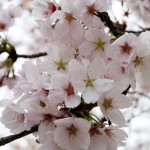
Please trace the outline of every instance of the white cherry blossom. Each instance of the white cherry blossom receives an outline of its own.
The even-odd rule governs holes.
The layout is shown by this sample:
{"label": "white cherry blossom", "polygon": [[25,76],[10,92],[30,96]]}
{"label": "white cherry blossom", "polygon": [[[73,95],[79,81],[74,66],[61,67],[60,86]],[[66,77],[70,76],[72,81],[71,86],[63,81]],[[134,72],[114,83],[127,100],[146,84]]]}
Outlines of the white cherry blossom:
{"label": "white cherry blossom", "polygon": [[0,120],[9,130],[10,128],[10,132],[15,133],[13,134],[17,134],[25,130],[30,130],[30,128],[35,124],[31,121],[32,122],[28,121],[27,120],[25,114],[26,116],[26,112],[22,109],[18,107],[18,106],[13,103],[8,103],[8,104],[4,110],[3,110],[1,119]]}
{"label": "white cherry blossom", "polygon": [[83,119],[79,118],[65,118],[67,119],[63,119],[55,121],[54,120],[54,124],[57,126],[55,130],[54,131],[54,141],[60,148],[68,150],[73,149],[71,150],[87,149],[90,143],[90,136],[88,132],[91,126],[89,122]]}
{"label": "white cherry blossom", "polygon": [[91,125],[91,127],[89,131],[90,137],[90,144],[88,150],[100,150],[98,149],[106,150],[107,146],[107,141],[108,143],[106,136],[105,138],[105,134],[102,129],[99,128],[98,125]]}
{"label": "white cherry blossom", "polygon": [[131,106],[132,104],[131,100],[122,94],[118,93],[117,94],[115,89],[111,90],[102,94],[98,102],[98,106],[99,105],[101,110],[104,115],[105,116],[113,123],[117,124],[118,125],[123,125],[125,123],[125,119],[122,113],[119,109],[127,108]]}
{"label": "white cherry blossom", "polygon": [[[113,80],[107,79],[100,79],[100,77],[103,72],[104,64],[103,60],[96,58],[91,63],[87,65],[87,67],[80,63],[76,60],[74,60],[70,61],[69,68],[70,73],[72,73],[72,82],[74,86],[78,91],[78,92],[82,92],[82,96],[86,103],[95,103],[99,98],[102,92],[109,90],[112,86]],[[100,68],[102,69],[97,69],[97,67]]]}
{"label": "white cherry blossom", "polygon": [[[72,108],[76,107],[80,104],[81,100],[79,99],[81,99],[79,95],[76,94],[78,94],[76,89],[74,87],[72,83],[69,79],[70,78],[66,76],[61,74],[57,74],[51,77],[52,88],[55,90],[62,90],[63,92],[64,101],[67,108]],[[56,97],[57,99],[57,94]]]}

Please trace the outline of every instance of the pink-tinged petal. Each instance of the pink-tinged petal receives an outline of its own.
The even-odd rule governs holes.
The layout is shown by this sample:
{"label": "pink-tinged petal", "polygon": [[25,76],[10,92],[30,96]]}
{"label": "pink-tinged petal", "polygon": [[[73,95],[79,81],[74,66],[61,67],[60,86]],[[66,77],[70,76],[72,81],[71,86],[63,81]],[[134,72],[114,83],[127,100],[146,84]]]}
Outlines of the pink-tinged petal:
{"label": "pink-tinged petal", "polygon": [[120,94],[118,94],[115,98],[116,101],[118,101],[117,104],[118,104],[118,108],[121,109],[131,107],[133,105],[132,100],[128,97],[124,95]]}
{"label": "pink-tinged petal", "polygon": [[[87,32],[86,32],[86,38],[88,41],[95,41],[96,39],[99,39],[99,38],[105,41],[105,40],[108,41],[110,39],[108,37],[103,30],[101,30],[96,28],[92,28],[87,30]],[[106,37],[107,37],[107,38]],[[108,38],[108,39],[107,38]],[[107,39],[107,40],[106,39]]]}
{"label": "pink-tinged petal", "polygon": [[[90,143],[90,136],[88,132],[88,131],[85,133],[86,132],[82,133],[82,132],[78,134],[78,138],[76,138],[75,143],[79,143],[77,144],[79,145],[77,149],[74,150],[84,149],[88,149],[88,147]],[[85,125],[84,124],[84,126],[85,126]],[[82,140],[81,141],[81,139],[82,139]]]}
{"label": "pink-tinged petal", "polygon": [[11,101],[7,99],[3,99],[1,100],[0,101],[0,107],[5,107],[9,105],[10,103],[11,105]]}
{"label": "pink-tinged petal", "polygon": [[51,82],[54,89],[63,89],[65,86],[66,85],[68,84],[68,77],[62,74],[57,74],[51,77]]}
{"label": "pink-tinged petal", "polygon": [[39,139],[40,143],[44,143],[46,138],[47,138],[47,134],[46,133],[50,131],[52,131],[56,128],[55,127],[53,123],[46,124],[42,123],[41,122],[38,128]]}
{"label": "pink-tinged petal", "polygon": [[83,127],[85,128],[81,130],[85,131],[89,131],[90,127],[91,127],[91,123],[84,119],[80,118],[76,118],[75,120],[74,118],[74,123],[77,128],[83,128]]}
{"label": "pink-tinged petal", "polygon": [[75,40],[81,40],[83,36],[83,28],[81,24],[76,20],[74,21],[73,21],[70,28],[71,32],[70,33]]}
{"label": "pink-tinged petal", "polygon": [[74,59],[72,59],[69,63],[68,67],[69,69],[69,73],[70,73],[72,78],[74,79],[83,80],[85,75],[86,71],[82,64],[80,63],[78,63],[80,62]]}
{"label": "pink-tinged petal", "polygon": [[26,91],[30,91],[32,86],[32,84],[28,82],[24,81],[20,81],[18,87],[22,90]]}
{"label": "pink-tinged petal", "polygon": [[76,80],[72,80],[73,85],[76,91],[81,92],[83,92],[85,90],[86,86],[85,82]]}
{"label": "pink-tinged petal", "polygon": [[122,125],[125,124],[125,119],[123,115],[120,110],[116,109],[112,109],[114,110],[108,110],[107,115],[107,116],[110,120],[111,121],[116,124],[118,125]]}
{"label": "pink-tinged petal", "polygon": [[80,104],[81,100],[79,96],[74,95],[70,95],[67,99],[66,97],[65,104],[67,108],[72,108],[76,107]]}
{"label": "pink-tinged petal", "polygon": [[120,129],[116,130],[114,130],[115,135],[119,138],[118,139],[122,140],[120,141],[125,141],[128,136],[126,132],[124,130]]}
{"label": "pink-tinged petal", "polygon": [[68,126],[73,122],[74,118],[70,117],[64,119],[60,119],[53,121],[56,126]]}
{"label": "pink-tinged petal", "polygon": [[83,98],[86,103],[94,103],[98,101],[100,95],[99,94],[93,87],[89,86],[88,86],[82,95]]}
{"label": "pink-tinged petal", "polygon": [[54,33],[53,33],[55,38],[58,39],[63,38],[69,31],[69,25],[68,24],[64,22],[58,21],[56,25],[55,26]]}
{"label": "pink-tinged petal", "polygon": [[95,77],[96,78],[100,78],[100,75],[101,77],[104,73],[105,69],[105,64],[103,60],[97,57],[97,58],[94,59],[91,63],[88,69],[88,74]]}
{"label": "pink-tinged petal", "polygon": [[54,20],[58,19],[62,19],[64,14],[62,11],[56,10],[58,11],[56,11],[51,15],[50,19]]}
{"label": "pink-tinged petal", "polygon": [[83,42],[82,43],[79,48],[80,50],[80,54],[86,57],[90,55],[92,51],[93,47],[92,46],[89,42],[85,41]]}
{"label": "pink-tinged petal", "polygon": [[[65,127],[56,127],[56,129],[54,131],[54,142],[60,147],[64,149],[68,148],[67,147],[70,143],[69,139],[68,137],[67,139],[68,135],[65,129],[63,128]],[[64,141],[64,137],[66,137],[65,139]]]}
{"label": "pink-tinged petal", "polygon": [[109,90],[113,87],[113,82],[115,81],[108,79],[98,79],[94,81],[93,84],[95,89],[100,92],[105,92]]}
{"label": "pink-tinged petal", "polygon": [[107,146],[107,141],[106,137],[102,134],[101,133],[100,131],[100,135],[94,136],[95,137],[92,136],[90,140],[90,144],[88,150],[101,150],[99,149],[103,150],[106,150]]}
{"label": "pink-tinged petal", "polygon": [[34,112],[29,112],[31,113],[26,113],[25,115],[27,119],[27,120],[31,120],[31,121],[39,123],[41,120],[43,116],[42,114]]}

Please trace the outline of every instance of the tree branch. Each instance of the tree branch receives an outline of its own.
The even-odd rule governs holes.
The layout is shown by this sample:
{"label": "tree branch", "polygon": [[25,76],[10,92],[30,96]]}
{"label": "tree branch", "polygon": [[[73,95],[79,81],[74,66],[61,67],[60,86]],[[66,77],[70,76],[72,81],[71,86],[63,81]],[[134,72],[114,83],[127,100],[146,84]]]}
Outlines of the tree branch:
{"label": "tree branch", "polygon": [[103,23],[108,27],[113,34],[113,35],[117,37],[123,35],[125,33],[125,29],[123,29],[123,26],[119,25],[121,26],[116,26],[113,21],[112,22],[107,12],[103,12],[99,13],[101,12],[96,12],[95,15],[100,18]]}
{"label": "tree branch", "polygon": [[17,58],[36,58],[44,56],[47,56],[47,53],[45,52],[41,52],[41,53],[29,55],[23,55],[17,54]]}
{"label": "tree branch", "polygon": [[28,131],[24,131],[18,134],[12,135],[5,137],[0,138],[0,146],[4,146],[4,145],[9,143],[13,141],[21,138],[25,136],[38,131],[38,126],[40,125],[36,125],[34,126]]}
{"label": "tree branch", "polygon": [[130,31],[125,30],[125,28],[126,26],[118,24],[117,25],[112,21],[111,20],[107,12],[96,12],[95,15],[100,18],[103,23],[108,27],[114,36],[118,37],[126,33],[133,33],[137,35],[137,36],[143,32],[148,31],[150,31],[150,28],[142,28],[142,30],[140,31],[134,31],[130,30]]}

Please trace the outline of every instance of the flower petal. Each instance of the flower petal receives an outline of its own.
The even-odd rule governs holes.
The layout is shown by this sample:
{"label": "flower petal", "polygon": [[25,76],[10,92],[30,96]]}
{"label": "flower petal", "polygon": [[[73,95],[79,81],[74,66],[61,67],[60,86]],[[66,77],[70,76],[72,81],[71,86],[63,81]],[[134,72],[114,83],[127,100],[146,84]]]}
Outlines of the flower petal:
{"label": "flower petal", "polygon": [[88,86],[82,95],[82,96],[86,103],[94,103],[98,101],[100,95],[99,94],[93,87],[89,86]]}

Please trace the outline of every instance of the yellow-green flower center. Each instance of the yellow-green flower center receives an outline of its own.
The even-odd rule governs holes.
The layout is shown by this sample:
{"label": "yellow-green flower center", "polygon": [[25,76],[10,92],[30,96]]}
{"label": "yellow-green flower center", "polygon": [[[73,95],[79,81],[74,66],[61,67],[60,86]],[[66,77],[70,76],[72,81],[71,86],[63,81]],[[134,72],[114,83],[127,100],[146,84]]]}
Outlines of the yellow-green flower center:
{"label": "yellow-green flower center", "polygon": [[143,59],[144,58],[140,58],[137,56],[134,61],[134,66],[137,67],[143,66],[143,62],[144,64]]}
{"label": "yellow-green flower center", "polygon": [[64,71],[66,68],[67,62],[63,61],[63,59],[58,59],[60,60],[55,61],[56,67],[57,65],[57,70],[63,69]]}
{"label": "yellow-green flower center", "polygon": [[93,83],[94,79],[90,78],[88,74],[87,77],[84,81],[86,83],[86,87],[91,86],[93,86]]}
{"label": "yellow-green flower center", "polygon": [[103,106],[107,112],[108,109],[110,109],[114,107],[113,104],[113,99],[111,98],[105,98],[103,104]]}
{"label": "yellow-green flower center", "polygon": [[93,42],[95,50],[100,50],[104,51],[104,46],[105,42],[103,42],[100,38],[98,39],[97,40]]}

